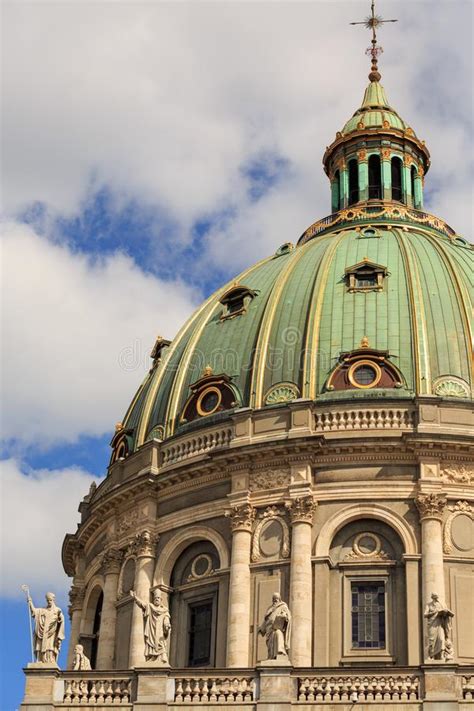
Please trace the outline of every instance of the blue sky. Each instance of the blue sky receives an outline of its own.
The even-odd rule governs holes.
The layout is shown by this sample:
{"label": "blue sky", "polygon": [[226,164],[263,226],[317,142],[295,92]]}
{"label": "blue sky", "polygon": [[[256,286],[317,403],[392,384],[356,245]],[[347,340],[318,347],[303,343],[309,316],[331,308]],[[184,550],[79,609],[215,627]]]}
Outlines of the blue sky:
{"label": "blue sky", "polygon": [[[69,583],[62,572],[59,552],[64,533],[76,530],[78,505],[94,478],[105,476],[111,434],[149,365],[149,352],[158,333],[170,339],[200,301],[226,280],[288,240],[295,242],[307,226],[330,212],[329,188],[321,167],[322,151],[361,102],[370,63],[364,53],[369,33],[348,23],[365,17],[370,6],[366,0],[297,2],[72,2],[64,3],[10,1],[4,5],[2,300],[3,304],[2,429],[2,639],[11,645],[2,662],[1,710],[17,708],[24,688],[21,670],[29,655],[28,626],[19,584],[29,582],[37,604],[51,587],[65,608]],[[432,167],[426,181],[427,209],[443,217],[468,239],[472,231],[472,2],[460,0],[379,1],[379,12],[400,21],[381,30],[383,82],[391,102],[431,149]]]}

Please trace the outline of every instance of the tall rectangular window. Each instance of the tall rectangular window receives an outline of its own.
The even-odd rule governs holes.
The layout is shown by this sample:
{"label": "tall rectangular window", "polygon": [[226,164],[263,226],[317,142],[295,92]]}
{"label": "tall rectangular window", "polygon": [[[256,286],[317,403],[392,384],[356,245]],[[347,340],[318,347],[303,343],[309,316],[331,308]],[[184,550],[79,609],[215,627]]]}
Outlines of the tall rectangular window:
{"label": "tall rectangular window", "polygon": [[211,648],[212,620],[212,601],[206,601],[190,605],[189,648],[188,662],[189,666],[205,666],[210,664]]}
{"label": "tall rectangular window", "polygon": [[384,649],[386,642],[385,617],[385,584],[382,580],[372,582],[351,582],[351,637],[353,649]]}

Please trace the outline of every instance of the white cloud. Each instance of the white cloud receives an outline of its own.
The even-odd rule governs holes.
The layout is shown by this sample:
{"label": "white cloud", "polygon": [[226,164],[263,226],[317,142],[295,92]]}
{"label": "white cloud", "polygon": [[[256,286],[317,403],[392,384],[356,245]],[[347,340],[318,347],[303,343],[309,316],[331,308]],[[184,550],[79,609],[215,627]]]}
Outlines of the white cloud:
{"label": "white cloud", "polygon": [[[329,212],[329,190],[319,162],[325,146],[360,103],[369,66],[363,50],[369,41],[367,30],[347,24],[367,15],[368,2],[291,2],[234,3],[128,2],[9,3],[4,12],[6,68],[4,83],[4,198],[7,209],[14,210],[36,199],[63,213],[76,211],[92,180],[165,208],[179,223],[185,236],[193,220],[231,200],[236,203],[238,220],[209,243],[210,257],[225,265],[237,255],[240,267],[247,247],[258,257],[283,240],[279,234],[273,243],[267,231],[271,209],[273,226],[284,223],[284,240],[294,240],[305,226]],[[472,60],[470,52],[473,2],[443,0],[401,1],[385,0],[379,8],[385,17],[399,17],[399,23],[382,27],[380,36],[386,50],[381,59],[383,81],[393,104],[427,142],[432,152],[433,166],[426,184],[443,188],[443,199],[428,206],[435,212],[442,205],[445,219],[468,236],[472,226],[472,209],[456,199],[458,191],[472,179],[470,125],[472,121]],[[291,162],[294,184],[284,183],[257,206],[247,205],[240,167],[250,156],[263,149],[274,149]],[[248,228],[260,238],[249,247]],[[445,28],[456,27],[456,43]]]}
{"label": "white cloud", "polygon": [[145,274],[126,256],[119,254],[91,263],[86,257],[37,235],[26,225],[6,223],[2,242],[3,272],[3,341],[5,348],[2,376],[3,438],[18,438],[24,442],[48,444],[62,440],[75,440],[79,434],[99,435],[113,430],[114,423],[121,419],[134,393],[150,364],[149,353],[157,334],[171,338],[191,311],[198,296],[180,282],[166,282]]}
{"label": "white cloud", "polygon": [[60,564],[62,542],[66,531],[74,532],[75,522],[79,522],[78,503],[88,491],[91,483],[99,481],[83,470],[76,468],[57,470],[24,470],[19,462],[11,459],[0,462],[0,482],[2,493],[1,553],[0,557],[1,577],[0,595],[15,598],[21,595],[20,586],[24,583],[29,584],[36,603],[42,603],[44,594],[50,589],[62,598],[70,584]]}

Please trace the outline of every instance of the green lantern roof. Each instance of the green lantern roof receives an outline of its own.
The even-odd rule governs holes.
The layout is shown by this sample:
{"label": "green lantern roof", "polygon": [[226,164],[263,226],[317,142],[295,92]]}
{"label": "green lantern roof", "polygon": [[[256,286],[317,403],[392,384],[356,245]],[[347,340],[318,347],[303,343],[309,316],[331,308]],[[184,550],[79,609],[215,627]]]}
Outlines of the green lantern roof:
{"label": "green lantern roof", "polygon": [[377,129],[395,129],[401,131],[405,131],[410,130],[408,125],[390,105],[388,101],[384,87],[377,81],[371,81],[365,91],[363,100],[361,106],[346,123],[341,131],[344,136],[355,131]]}

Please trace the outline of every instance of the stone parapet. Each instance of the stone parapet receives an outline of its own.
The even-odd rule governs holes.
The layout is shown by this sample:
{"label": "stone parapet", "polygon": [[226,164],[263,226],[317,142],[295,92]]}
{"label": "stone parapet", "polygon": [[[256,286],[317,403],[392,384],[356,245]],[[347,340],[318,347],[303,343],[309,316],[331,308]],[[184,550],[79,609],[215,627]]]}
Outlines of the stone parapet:
{"label": "stone parapet", "polygon": [[450,708],[464,711],[474,706],[474,667],[454,665],[429,665],[422,667],[392,667],[385,671],[378,667],[361,667],[350,670],[338,667],[295,669],[291,667],[267,666],[263,665],[248,669],[162,669],[138,668],[129,672],[98,671],[72,672],[32,667],[26,668],[27,686],[21,711],[56,710],[69,711],[78,707],[86,711],[105,709],[115,706],[132,711],[167,711],[173,708],[198,708],[208,711],[221,704],[229,704],[238,711],[255,711],[305,708],[314,711],[344,711],[351,708],[379,710],[388,706],[395,710],[408,709],[432,709],[434,704],[441,702],[448,703]]}

